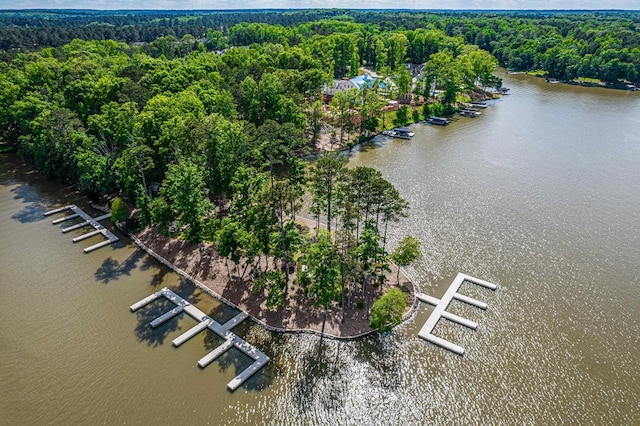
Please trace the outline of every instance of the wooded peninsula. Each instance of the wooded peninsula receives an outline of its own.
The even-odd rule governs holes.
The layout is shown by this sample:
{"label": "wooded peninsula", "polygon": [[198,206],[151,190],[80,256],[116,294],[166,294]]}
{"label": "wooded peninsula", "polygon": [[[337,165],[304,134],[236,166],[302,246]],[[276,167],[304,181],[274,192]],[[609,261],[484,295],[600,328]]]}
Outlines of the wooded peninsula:
{"label": "wooded peninsula", "polygon": [[[569,81],[577,79],[613,86],[635,85],[640,75],[640,14],[631,12],[556,13],[448,13],[324,10],[223,12],[47,11],[0,11],[0,150],[18,152],[47,177],[75,185],[95,200],[108,200],[114,220],[152,245],[154,241],[179,241],[191,250],[188,264],[235,291],[239,300],[254,298],[256,309],[272,311],[269,322],[285,328],[304,328],[303,311],[316,307],[322,318],[344,323],[354,318],[366,318],[362,325],[344,329],[344,335],[358,335],[373,328],[384,332],[400,322],[414,291],[396,267],[409,265],[419,257],[419,242],[407,235],[391,251],[387,241],[387,227],[407,216],[409,205],[380,172],[368,167],[347,168],[347,158],[339,152],[390,128],[453,113],[466,102],[491,97],[502,88],[495,72],[499,65]],[[225,269],[203,268],[202,263],[213,263]],[[300,219],[302,210],[314,220]]]}

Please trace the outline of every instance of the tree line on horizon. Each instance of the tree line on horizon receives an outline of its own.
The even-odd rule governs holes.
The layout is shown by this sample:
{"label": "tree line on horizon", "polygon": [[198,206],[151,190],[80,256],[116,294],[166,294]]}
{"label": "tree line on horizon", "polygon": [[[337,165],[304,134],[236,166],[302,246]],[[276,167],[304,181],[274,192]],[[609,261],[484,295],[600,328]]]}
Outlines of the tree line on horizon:
{"label": "tree line on horizon", "polygon": [[[579,78],[592,78],[608,83],[618,83],[622,81],[638,82],[640,78],[640,13],[632,11],[595,11],[591,12],[549,11],[454,12],[341,10],[336,9],[282,11],[86,11],[0,11],[0,50],[10,57],[18,51],[29,51],[61,46],[76,38],[87,40],[108,40],[151,43],[163,37],[179,40],[188,35],[202,41],[209,50],[264,42],[285,43],[293,47],[308,35],[310,30],[322,35],[348,30],[352,33],[408,32],[420,29],[441,31],[448,37],[461,37],[465,43],[474,44],[496,56],[502,66],[520,70],[542,70],[550,77],[568,80]],[[406,59],[417,62],[426,62],[416,51],[409,51]],[[318,21],[339,21],[344,23],[341,28]],[[148,54],[158,54],[149,48]]]}

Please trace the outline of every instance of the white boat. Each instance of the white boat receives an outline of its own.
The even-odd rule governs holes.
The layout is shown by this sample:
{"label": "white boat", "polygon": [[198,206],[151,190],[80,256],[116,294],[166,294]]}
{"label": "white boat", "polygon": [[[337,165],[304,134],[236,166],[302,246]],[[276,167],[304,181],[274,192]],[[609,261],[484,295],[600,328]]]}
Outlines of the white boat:
{"label": "white boat", "polygon": [[449,124],[449,120],[446,118],[433,116],[426,120],[427,123],[432,124],[438,125],[445,126]]}
{"label": "white boat", "polygon": [[469,117],[473,117],[474,118],[479,116],[482,113],[474,109],[468,108],[463,108],[463,109],[459,111],[459,114],[463,116]]}
{"label": "white boat", "polygon": [[396,128],[392,130],[386,130],[381,133],[384,135],[390,137],[404,139],[410,139],[416,134],[408,128]]}
{"label": "white boat", "polygon": [[415,133],[408,128],[404,127],[397,127],[399,128],[394,128],[393,131],[395,133],[395,137],[406,139],[409,139],[415,135]]}

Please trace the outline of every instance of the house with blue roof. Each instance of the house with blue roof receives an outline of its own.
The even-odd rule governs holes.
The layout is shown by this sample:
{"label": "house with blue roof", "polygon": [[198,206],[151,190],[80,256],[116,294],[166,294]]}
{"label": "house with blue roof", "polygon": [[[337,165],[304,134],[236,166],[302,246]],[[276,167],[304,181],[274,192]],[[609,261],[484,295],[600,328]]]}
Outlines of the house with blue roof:
{"label": "house with blue roof", "polygon": [[374,85],[376,81],[376,79],[372,77],[367,74],[363,74],[365,75],[360,75],[355,77],[350,80],[358,89],[363,90],[365,87],[369,89],[373,88]]}
{"label": "house with blue roof", "polygon": [[368,74],[359,75],[351,79],[334,80],[332,84],[326,84],[323,88],[323,92],[325,103],[329,102],[336,92],[348,90],[354,88],[361,90],[368,89],[375,89],[382,96],[388,97],[394,92],[395,84],[389,77],[382,79],[373,77]]}

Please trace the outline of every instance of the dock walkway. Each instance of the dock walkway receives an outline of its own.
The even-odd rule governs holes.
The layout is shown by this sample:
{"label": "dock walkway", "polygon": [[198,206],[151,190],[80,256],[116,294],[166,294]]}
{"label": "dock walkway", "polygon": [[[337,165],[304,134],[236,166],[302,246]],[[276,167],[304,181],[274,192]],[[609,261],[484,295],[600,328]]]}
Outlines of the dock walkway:
{"label": "dock walkway", "polygon": [[418,334],[422,338],[428,341],[460,355],[464,354],[465,349],[460,346],[433,335],[432,332],[441,317],[475,330],[478,326],[476,322],[469,320],[448,312],[446,310],[452,300],[455,299],[469,304],[485,310],[487,309],[487,304],[467,296],[457,293],[461,285],[466,281],[479,285],[492,290],[496,290],[497,285],[459,272],[442,298],[438,299],[421,293],[416,294],[417,299],[421,301],[435,306],[435,308]]}
{"label": "dock walkway", "polygon": [[87,226],[92,226],[95,230],[71,239],[75,243],[102,233],[106,240],[91,246],[84,249],[84,252],[87,253],[118,241],[120,239],[98,222],[111,217],[111,213],[93,218],[77,206],[72,204],[53,210],[44,213],[44,217],[70,210],[74,213],[52,221],[53,225],[69,220],[80,218],[85,221],[63,228],[61,232],[66,233]]}
{"label": "dock walkway", "polygon": [[150,322],[151,327],[156,327],[174,317],[182,312],[186,313],[199,323],[173,340],[172,344],[177,348],[203,330],[208,328],[222,338],[224,342],[211,352],[198,361],[199,367],[204,368],[229,349],[234,346],[255,361],[226,385],[229,390],[234,391],[270,361],[269,357],[230,331],[249,316],[243,311],[224,324],[219,323],[205,314],[189,302],[166,287],[130,306],[130,310],[134,312],[146,305],[162,297],[173,303],[175,307],[157,318]]}

